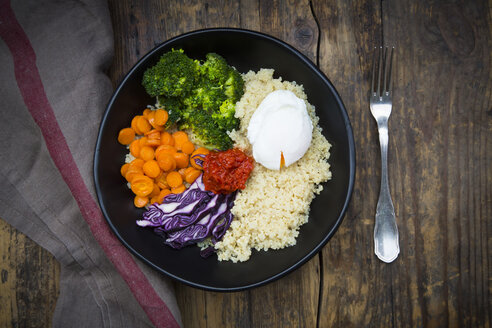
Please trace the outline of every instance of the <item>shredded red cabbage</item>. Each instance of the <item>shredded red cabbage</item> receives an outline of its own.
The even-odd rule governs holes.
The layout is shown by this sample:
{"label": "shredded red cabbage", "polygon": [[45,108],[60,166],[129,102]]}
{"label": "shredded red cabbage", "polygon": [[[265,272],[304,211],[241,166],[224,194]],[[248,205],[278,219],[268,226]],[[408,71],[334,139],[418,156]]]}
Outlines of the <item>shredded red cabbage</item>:
{"label": "shredded red cabbage", "polygon": [[[214,244],[222,238],[232,222],[233,216],[230,210],[233,206],[236,193],[226,194],[216,194],[210,191],[206,191],[202,179],[201,174],[190,187],[184,192],[180,194],[171,194],[165,197],[162,204],[156,204],[150,205],[149,209],[144,213],[142,220],[137,220],[137,225],[144,227],[153,227],[155,232],[165,238],[165,243],[174,248],[179,249],[187,245],[199,243],[209,236]],[[206,253],[210,255],[210,248]]]}

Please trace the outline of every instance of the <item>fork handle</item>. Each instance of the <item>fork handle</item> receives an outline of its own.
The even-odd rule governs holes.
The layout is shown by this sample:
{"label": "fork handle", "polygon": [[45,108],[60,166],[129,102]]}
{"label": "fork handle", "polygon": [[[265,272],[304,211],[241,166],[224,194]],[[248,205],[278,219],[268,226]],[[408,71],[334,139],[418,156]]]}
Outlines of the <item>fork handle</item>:
{"label": "fork handle", "polygon": [[399,253],[399,238],[394,209],[389,189],[388,176],[387,172],[388,168],[387,166],[388,136],[388,127],[387,122],[378,122],[378,127],[381,152],[381,165],[382,169],[381,176],[381,184],[379,197],[376,210],[374,236],[375,248],[375,253],[379,259],[384,262],[389,263],[395,260]]}

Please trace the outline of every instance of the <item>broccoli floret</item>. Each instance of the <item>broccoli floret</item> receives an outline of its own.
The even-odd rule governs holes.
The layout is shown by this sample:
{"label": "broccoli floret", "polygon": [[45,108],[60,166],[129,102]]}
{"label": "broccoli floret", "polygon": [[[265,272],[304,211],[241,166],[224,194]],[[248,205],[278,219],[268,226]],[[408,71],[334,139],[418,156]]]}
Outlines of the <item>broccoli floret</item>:
{"label": "broccoli floret", "polygon": [[162,56],[157,64],[145,71],[142,83],[147,92],[151,96],[158,96],[163,95],[167,97],[172,97],[187,96],[194,87],[194,85],[200,74],[200,65],[198,61],[191,59],[185,55],[183,49],[177,50],[173,49]]}
{"label": "broccoli floret", "polygon": [[221,87],[215,85],[207,79],[201,79],[188,97],[183,100],[183,103],[187,106],[194,108],[202,109],[210,113],[217,111],[222,103],[226,98],[226,96],[223,91]]}
{"label": "broccoli floret", "polygon": [[234,103],[240,100],[240,99],[244,93],[244,81],[242,77],[239,72],[234,69],[230,69],[228,77],[224,85],[224,94]]}
{"label": "broccoli floret", "polygon": [[196,138],[205,146],[212,149],[226,150],[232,147],[233,143],[229,136],[227,135],[226,131],[220,128],[214,120],[211,115],[204,111],[190,109],[185,111],[184,115],[185,119],[183,121],[186,123],[180,124],[180,128],[191,129]]}
{"label": "broccoli floret", "polygon": [[244,81],[238,71],[234,68],[228,65],[224,58],[215,53],[210,53],[206,55],[206,61],[201,66],[202,75],[218,88],[221,88],[226,97],[230,99],[235,103],[241,98],[244,92]]}
{"label": "broccoli floret", "polygon": [[174,50],[163,55],[159,63],[145,72],[143,84],[150,96],[158,96],[158,102],[169,112],[169,118],[166,127],[176,123],[180,129],[191,129],[196,138],[206,147],[224,150],[232,147],[233,143],[227,132],[239,127],[239,121],[235,116],[235,104],[242,96],[244,92],[244,82],[240,73],[235,69],[227,64],[224,58],[214,53],[206,54],[206,60],[202,64],[187,57],[182,50]]}
{"label": "broccoli floret", "polygon": [[219,111],[212,114],[212,118],[221,129],[225,131],[231,131],[238,128],[239,124],[239,119],[235,117],[235,104],[230,99],[226,99],[222,104],[219,109]]}
{"label": "broccoli floret", "polygon": [[210,81],[218,85],[224,85],[229,77],[229,72],[231,68],[227,63],[224,58],[219,55],[215,53],[208,53],[206,56],[206,60],[201,66],[201,71],[204,76]]}

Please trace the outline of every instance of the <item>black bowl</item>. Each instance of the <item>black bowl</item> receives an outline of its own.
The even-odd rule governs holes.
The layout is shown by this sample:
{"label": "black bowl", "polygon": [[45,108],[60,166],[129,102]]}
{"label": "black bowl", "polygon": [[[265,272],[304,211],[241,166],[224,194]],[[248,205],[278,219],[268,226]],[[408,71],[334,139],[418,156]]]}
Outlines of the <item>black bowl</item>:
{"label": "black bowl", "polygon": [[[116,235],[130,251],[153,268],[188,285],[214,291],[236,291],[258,286],[275,280],[299,267],[317,253],[333,235],[342,221],[351,196],[355,175],[355,150],[353,136],[348,116],[341,99],[330,81],[309,59],[287,44],[270,36],[256,32],[238,29],[221,28],[195,31],[171,39],[156,47],[134,66],[119,85],[108,105],[101,124],[95,152],[94,169],[96,191],[103,214]],[[118,130],[129,126],[132,117],[154,102],[146,93],[141,85],[142,76],[145,70],[156,63],[161,55],[172,49],[182,48],[190,58],[203,59],[208,52],[217,52],[241,72],[263,68],[275,68],[275,76],[304,85],[309,102],[315,106],[324,135],[332,145],[330,160],[333,178],[324,184],[324,190],[312,201],[309,222],[302,226],[296,245],[279,250],[254,251],[249,261],[241,263],[219,262],[215,256],[204,259],[199,256],[199,247],[191,246],[177,251],[163,244],[163,240],[150,229],[138,228],[135,222],[144,211],[133,206],[133,196],[119,172],[127,151],[117,141]]]}

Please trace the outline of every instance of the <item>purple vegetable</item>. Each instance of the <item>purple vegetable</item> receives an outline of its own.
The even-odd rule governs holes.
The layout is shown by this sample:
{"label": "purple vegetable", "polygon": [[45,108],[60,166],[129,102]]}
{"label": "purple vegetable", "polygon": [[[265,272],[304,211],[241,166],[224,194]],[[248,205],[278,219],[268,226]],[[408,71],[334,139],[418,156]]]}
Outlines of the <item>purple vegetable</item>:
{"label": "purple vegetable", "polygon": [[[155,227],[154,231],[166,239],[164,242],[174,248],[179,249],[187,245],[199,242],[211,236],[214,244],[221,239],[232,222],[233,216],[230,210],[233,206],[236,193],[226,194],[216,194],[206,190],[200,175],[191,186],[184,192],[180,194],[171,194],[165,197],[162,205],[154,204],[149,207],[148,211],[144,213],[142,220],[137,220],[137,225],[144,227]],[[207,254],[211,252],[210,249]]]}
{"label": "purple vegetable", "polygon": [[179,249],[187,245],[201,241],[208,237],[217,223],[222,219],[224,214],[229,211],[228,202],[223,200],[226,195],[217,195],[220,199],[218,207],[214,206],[211,211],[204,215],[200,221],[183,229],[174,232],[168,233],[168,237],[165,242],[167,244],[174,248]]}

